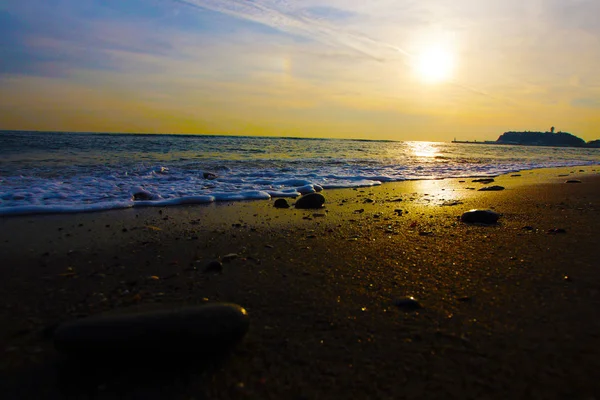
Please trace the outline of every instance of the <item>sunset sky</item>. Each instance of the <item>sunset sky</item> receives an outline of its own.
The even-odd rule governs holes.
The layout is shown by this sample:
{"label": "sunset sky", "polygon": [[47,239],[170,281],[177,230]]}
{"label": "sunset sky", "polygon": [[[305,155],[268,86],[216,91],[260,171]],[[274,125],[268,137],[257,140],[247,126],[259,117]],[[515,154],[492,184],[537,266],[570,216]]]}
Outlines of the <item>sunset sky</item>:
{"label": "sunset sky", "polygon": [[411,140],[495,139],[506,130],[548,130],[552,125],[588,140],[600,138],[600,1],[596,0],[328,0],[10,0],[0,2],[0,129],[123,132],[190,133]]}

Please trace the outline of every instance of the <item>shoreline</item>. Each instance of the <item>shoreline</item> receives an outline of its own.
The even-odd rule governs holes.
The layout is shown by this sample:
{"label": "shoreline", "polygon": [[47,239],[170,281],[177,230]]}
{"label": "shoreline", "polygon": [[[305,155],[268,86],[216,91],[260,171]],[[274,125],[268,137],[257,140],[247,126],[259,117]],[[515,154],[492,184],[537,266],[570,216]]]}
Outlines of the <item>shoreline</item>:
{"label": "shoreline", "polygon": [[[483,185],[466,178],[394,182],[372,187],[325,190],[326,206],[323,210],[274,209],[272,200],[156,208],[140,208],[92,213],[0,217],[0,252],[5,264],[0,270],[0,338],[3,354],[0,371],[12,379],[0,385],[8,397],[60,398],[66,391],[74,396],[170,398],[339,398],[505,398],[510,397],[583,398],[600,394],[595,375],[600,360],[599,277],[596,252],[598,238],[600,179],[595,166],[524,171],[495,178],[494,184],[507,188],[498,192],[478,192]],[[59,322],[132,306],[171,304],[201,304],[207,302],[234,302],[249,310],[251,329],[244,341],[215,369],[172,374],[172,364],[127,382],[133,372],[124,370],[122,380],[104,374],[90,376],[83,371],[63,378],[56,367],[58,356],[46,334]],[[490,208],[502,214],[498,226],[463,225],[457,217],[470,208]],[[236,257],[223,264],[223,274],[214,275],[201,272],[208,262],[234,253]],[[407,312],[394,305],[395,300],[412,295],[424,306],[422,310]],[[568,179],[580,179],[582,184],[563,184]],[[56,383],[66,378],[66,387]],[[181,384],[182,374],[190,379]]]}
{"label": "shoreline", "polygon": [[[86,213],[98,213],[125,210],[138,210],[146,208],[166,208],[186,206],[200,206],[214,204],[225,204],[250,201],[272,201],[278,198],[291,199],[296,199],[302,195],[297,196],[273,195],[269,198],[261,198],[269,194],[265,191],[255,191],[256,195],[252,198],[247,198],[239,200],[223,199],[202,200],[182,198],[166,199],[158,201],[137,201],[138,205],[134,200],[129,205],[111,206],[106,204],[96,205],[78,205],[71,209],[66,206],[59,205],[53,206],[22,206],[10,207],[9,213],[4,209],[0,209],[0,218],[6,218],[28,216],[57,215],[70,215]],[[407,182],[414,182],[440,180],[466,180],[480,178],[497,178],[509,176],[516,173],[542,175],[543,177],[538,176],[537,179],[550,179],[550,175],[557,171],[564,175],[584,172],[593,173],[600,169],[600,164],[586,164],[570,166],[537,168],[516,170],[494,175],[484,174],[479,174],[457,177],[425,178],[418,178],[395,181],[383,181],[375,185],[348,187],[323,188],[324,191],[367,189],[393,184],[399,184]],[[214,197],[215,194],[205,194],[190,197]],[[236,197],[235,192],[230,195]],[[121,203],[127,201],[121,199]],[[222,193],[218,195],[226,195]]]}

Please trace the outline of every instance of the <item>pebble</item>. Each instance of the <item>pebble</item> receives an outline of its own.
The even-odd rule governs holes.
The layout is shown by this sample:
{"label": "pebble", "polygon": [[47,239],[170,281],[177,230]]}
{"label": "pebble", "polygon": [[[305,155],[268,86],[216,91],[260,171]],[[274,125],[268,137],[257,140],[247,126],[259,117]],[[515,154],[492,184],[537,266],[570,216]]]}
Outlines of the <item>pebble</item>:
{"label": "pebble", "polygon": [[134,201],[145,201],[152,200],[155,198],[154,197],[151,193],[143,191],[138,192],[134,193],[132,197]]}
{"label": "pebble", "polygon": [[[234,260],[234,259],[238,258],[238,254],[234,253],[230,253],[221,257],[222,262],[229,262]],[[221,267],[222,269],[222,266]]]}
{"label": "pebble", "polygon": [[402,298],[394,300],[394,305],[404,310],[408,311],[412,311],[417,310],[423,308],[423,307],[415,298],[411,296],[411,297]]}
{"label": "pebble", "polygon": [[462,214],[461,221],[467,223],[472,223],[493,224],[497,222],[500,216],[501,215],[491,210],[472,209]]}
{"label": "pebble", "polygon": [[213,180],[217,178],[218,177],[215,173],[209,172],[204,172],[203,174],[203,178],[209,180]]}
{"label": "pebble", "polygon": [[500,191],[505,189],[503,186],[495,185],[493,186],[484,187],[478,190],[479,191]]}
{"label": "pebble", "polygon": [[274,205],[275,208],[289,208],[290,206],[290,205],[286,199],[284,199],[280,198],[280,199],[275,200]]}
{"label": "pebble", "polygon": [[573,180],[568,180],[564,183],[582,183],[582,181],[580,180],[572,179]]}
{"label": "pebble", "polygon": [[222,273],[223,269],[223,265],[220,261],[214,260],[210,262],[205,266],[204,271],[206,273]]}
{"label": "pebble", "polygon": [[245,335],[249,326],[249,320],[246,310],[238,305],[226,303],[215,303],[205,305],[186,307],[177,307],[141,312],[135,308],[117,313],[103,314],[72,321],[60,325],[54,332],[54,345],[57,350],[65,355],[86,358],[110,357],[113,361],[129,359],[131,355],[181,355],[214,353],[229,349]]}
{"label": "pebble", "polygon": [[471,181],[473,182],[477,182],[485,184],[488,184],[494,182],[494,179],[492,178],[478,178],[480,179],[475,179]]}
{"label": "pebble", "polygon": [[295,203],[295,207],[299,209],[313,209],[322,208],[325,202],[325,197],[319,193],[309,193],[299,198]]}
{"label": "pebble", "polygon": [[554,229],[550,229],[546,232],[549,234],[565,234],[566,232],[566,230],[562,228],[552,228]]}

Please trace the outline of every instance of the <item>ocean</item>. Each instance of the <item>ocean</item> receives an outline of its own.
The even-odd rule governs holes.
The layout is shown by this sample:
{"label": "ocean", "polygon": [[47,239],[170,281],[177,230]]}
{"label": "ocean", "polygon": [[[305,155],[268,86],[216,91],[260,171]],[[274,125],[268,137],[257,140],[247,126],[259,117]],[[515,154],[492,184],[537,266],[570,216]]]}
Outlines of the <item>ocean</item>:
{"label": "ocean", "polygon": [[577,166],[600,164],[600,149],[593,149],[460,144],[415,141],[407,142],[356,140],[224,136],[27,132],[0,131],[0,215],[82,212],[145,206],[162,206],[286,197],[293,198],[302,194],[326,189],[374,186],[394,181],[459,177],[481,177],[546,167]]}

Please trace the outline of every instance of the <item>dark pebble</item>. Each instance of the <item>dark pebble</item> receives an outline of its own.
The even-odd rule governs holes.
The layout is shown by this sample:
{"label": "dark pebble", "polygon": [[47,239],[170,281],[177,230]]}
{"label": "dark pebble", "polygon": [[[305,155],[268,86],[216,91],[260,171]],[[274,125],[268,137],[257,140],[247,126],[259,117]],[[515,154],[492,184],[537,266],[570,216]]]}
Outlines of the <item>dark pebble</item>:
{"label": "dark pebble", "polygon": [[232,261],[237,258],[238,258],[238,254],[234,253],[232,253],[222,256],[222,262],[228,262]]}
{"label": "dark pebble", "polygon": [[513,174],[509,176],[513,177],[520,177],[523,175],[519,174]]}
{"label": "dark pebble", "polygon": [[555,229],[550,229],[546,232],[549,234],[565,234],[566,232],[566,230],[561,228],[553,228]]}
{"label": "dark pebble", "polygon": [[476,182],[484,184],[488,184],[494,182],[494,179],[492,178],[479,178],[481,179],[476,179],[472,180],[472,182]]}
{"label": "dark pebble", "polygon": [[480,191],[500,191],[506,189],[502,186],[496,185],[492,186],[484,187],[480,189],[478,190]]}
{"label": "dark pebble", "polygon": [[223,265],[220,261],[214,260],[205,265],[204,272],[209,273],[222,273],[223,269]]}
{"label": "dark pebble", "polygon": [[564,183],[582,183],[582,181],[574,179],[570,180],[568,180]]}
{"label": "dark pebble", "polygon": [[467,223],[472,223],[493,224],[497,222],[500,216],[501,215],[491,210],[485,210],[473,209],[462,214],[461,221]]}
{"label": "dark pebble", "polygon": [[406,297],[408,298],[403,298],[394,300],[393,304],[399,308],[400,308],[407,311],[412,311],[417,310],[423,308],[421,304],[413,297]]}
{"label": "dark pebble", "polygon": [[209,172],[204,172],[203,174],[203,178],[209,180],[213,180],[217,178],[218,176],[216,174]]}
{"label": "dark pebble", "polygon": [[295,204],[295,207],[299,209],[313,209],[322,208],[325,202],[325,198],[322,194],[318,193],[311,193],[303,196],[298,199]]}
{"label": "dark pebble", "polygon": [[290,205],[286,199],[284,199],[280,198],[280,199],[275,200],[274,205],[275,208],[289,208],[290,206]]}
{"label": "dark pebble", "polygon": [[66,355],[84,359],[108,357],[114,362],[120,360],[129,361],[131,355],[178,355],[218,353],[229,349],[246,334],[249,326],[249,319],[245,310],[236,304],[216,303],[201,306],[183,307],[142,312],[137,309],[125,310],[118,314],[102,314],[65,323],[59,326],[54,332],[54,346],[60,352]]}
{"label": "dark pebble", "polygon": [[151,200],[154,198],[151,193],[145,192],[137,192],[133,194],[133,200],[136,201],[146,201]]}

